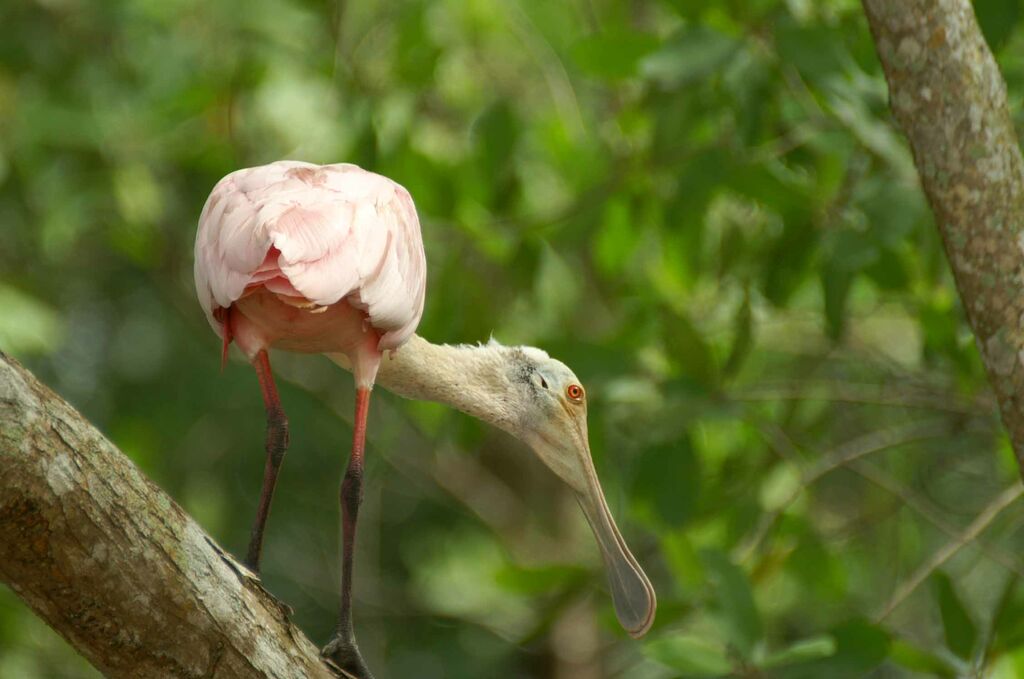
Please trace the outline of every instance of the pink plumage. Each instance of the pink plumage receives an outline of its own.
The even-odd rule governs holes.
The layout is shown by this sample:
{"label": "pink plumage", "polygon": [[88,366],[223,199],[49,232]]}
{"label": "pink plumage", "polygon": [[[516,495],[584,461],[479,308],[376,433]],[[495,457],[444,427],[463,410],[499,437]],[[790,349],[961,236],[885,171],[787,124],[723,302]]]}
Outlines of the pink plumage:
{"label": "pink plumage", "polygon": [[351,576],[357,512],[361,496],[366,426],[370,395],[384,350],[397,350],[415,331],[423,311],[426,265],[418,218],[409,192],[390,179],[349,164],[317,165],[294,161],[281,161],[228,174],[215,186],[201,214],[195,247],[195,280],[198,297],[209,323],[223,337],[223,358],[232,340],[243,350],[257,373],[267,417],[266,460],[263,485],[245,563],[258,574],[264,533],[278,474],[288,443],[288,424],[272,374],[268,350],[273,348],[306,353],[338,353],[347,355],[357,384],[352,451],[342,485],[342,573],[340,621],[328,653],[340,666],[361,677],[370,677],[356,645],[351,620]]}
{"label": "pink plumage", "polygon": [[[381,333],[378,350],[396,349],[414,332],[423,311],[426,265],[417,214],[408,191],[390,179],[349,164],[318,165],[295,161],[279,161],[268,165],[240,170],[227,175],[215,186],[201,214],[195,249],[195,281],[200,303],[214,330],[224,333],[217,309],[228,309],[260,287],[293,307],[319,312],[341,301],[362,312],[370,325]],[[320,351],[315,341],[306,348],[293,342],[289,349]],[[260,347],[241,347],[251,357]],[[276,338],[267,338],[266,346],[275,346]]]}

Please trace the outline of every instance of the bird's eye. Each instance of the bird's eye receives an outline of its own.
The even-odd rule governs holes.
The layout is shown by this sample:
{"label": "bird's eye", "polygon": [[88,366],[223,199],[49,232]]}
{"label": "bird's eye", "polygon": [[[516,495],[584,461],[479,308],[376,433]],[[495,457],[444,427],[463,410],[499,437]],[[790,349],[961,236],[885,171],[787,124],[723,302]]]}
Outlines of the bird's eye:
{"label": "bird's eye", "polygon": [[579,384],[570,384],[566,389],[567,398],[576,403],[582,403],[584,396],[584,390]]}

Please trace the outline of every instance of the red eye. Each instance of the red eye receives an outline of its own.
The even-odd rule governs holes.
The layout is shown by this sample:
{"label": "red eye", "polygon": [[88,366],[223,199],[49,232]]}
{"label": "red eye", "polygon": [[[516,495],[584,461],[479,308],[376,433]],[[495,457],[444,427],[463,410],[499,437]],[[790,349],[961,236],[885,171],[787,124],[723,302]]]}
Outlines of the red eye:
{"label": "red eye", "polygon": [[570,384],[566,390],[567,395],[569,399],[575,402],[582,402],[584,395],[584,390],[579,384]]}

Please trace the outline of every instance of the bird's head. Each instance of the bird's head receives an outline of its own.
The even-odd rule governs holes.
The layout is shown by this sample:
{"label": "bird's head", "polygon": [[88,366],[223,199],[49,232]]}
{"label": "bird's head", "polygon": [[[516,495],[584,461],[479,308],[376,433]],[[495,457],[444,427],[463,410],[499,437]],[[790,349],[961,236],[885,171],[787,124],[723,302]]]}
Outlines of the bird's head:
{"label": "bird's head", "polygon": [[572,488],[598,542],[605,566],[615,609],[619,621],[631,636],[639,637],[646,633],[653,621],[656,605],[655,593],[648,579],[628,548],[611,515],[593,465],[588,438],[586,393],[579,379],[565,364],[548,356],[544,351],[530,347],[505,348],[510,353],[508,361],[512,400],[519,401],[512,410],[518,414],[509,427],[513,434],[530,446],[546,465]]}
{"label": "bird's head", "polygon": [[[656,600],[654,589],[625,543],[609,511],[592,462],[587,429],[587,397],[579,378],[564,364],[548,356],[544,351],[530,347],[507,347],[493,340],[483,345],[435,345],[416,335],[381,362],[376,382],[403,397],[442,402],[504,430],[528,444],[548,467],[572,488],[598,542],[606,570],[617,617],[624,628],[635,638],[646,633],[654,620]],[[345,354],[331,354],[331,359],[349,370],[352,364]]]}

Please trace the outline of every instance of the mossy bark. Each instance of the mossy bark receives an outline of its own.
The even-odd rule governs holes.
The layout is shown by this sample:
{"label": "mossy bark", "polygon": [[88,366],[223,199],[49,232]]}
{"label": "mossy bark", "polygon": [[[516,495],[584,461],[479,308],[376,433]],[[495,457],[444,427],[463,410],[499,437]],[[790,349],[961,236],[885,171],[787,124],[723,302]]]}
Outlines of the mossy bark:
{"label": "mossy bark", "polygon": [[0,579],[104,674],[111,677],[254,677],[299,678],[336,676],[322,662],[314,645],[289,621],[287,610],[264,590],[252,576],[229,556],[179,507],[65,401],[45,387],[16,362],[0,353]]}
{"label": "mossy bark", "polygon": [[1019,463],[1024,470],[1024,189],[1024,166],[1007,103],[1006,86],[979,27],[969,0],[862,0],[889,87],[890,104],[896,120],[910,142],[918,173],[940,230],[964,308],[972,328]]}

